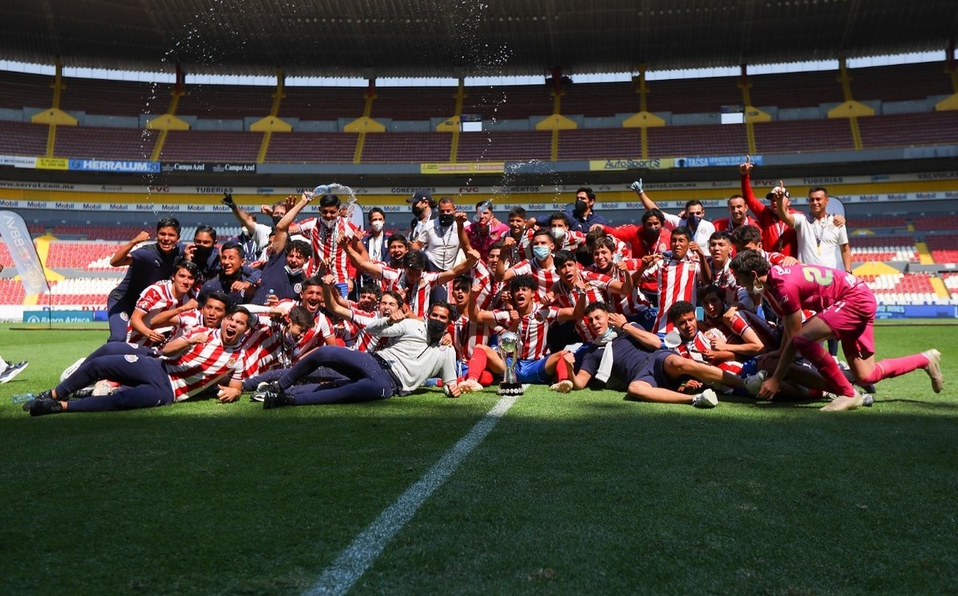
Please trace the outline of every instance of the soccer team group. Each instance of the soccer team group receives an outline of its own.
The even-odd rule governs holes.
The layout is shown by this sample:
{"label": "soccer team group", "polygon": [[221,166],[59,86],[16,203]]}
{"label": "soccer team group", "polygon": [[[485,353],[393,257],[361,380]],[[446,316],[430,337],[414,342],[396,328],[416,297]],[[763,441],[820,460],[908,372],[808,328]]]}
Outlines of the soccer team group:
{"label": "soccer team group", "polygon": [[[110,264],[129,269],[108,300],[110,341],[65,371],[59,384],[23,405],[33,415],[155,407],[205,395],[230,403],[246,392],[266,407],[370,401],[408,393],[435,383],[451,398],[496,385],[504,375],[520,384],[542,384],[563,393],[595,386],[626,391],[627,399],[715,407],[720,395],[826,402],[823,410],[846,410],[873,403],[874,383],[922,368],[936,393],[943,387],[938,350],[876,362],[873,333],[876,299],[865,283],[851,274],[851,257],[843,218],[829,213],[827,189],[814,187],[808,194],[809,214],[791,209],[789,193],[779,184],[761,202],[752,193],[748,160],[740,166],[742,192],[728,199],[728,216],[710,222],[700,201],[689,201],[680,215],[662,213],[637,180],[631,186],[646,207],[640,225],[613,226],[595,210],[595,193],[581,187],[572,206],[540,223],[516,206],[501,223],[484,201],[471,214],[458,209],[452,197],[436,200],[423,190],[408,198],[414,217],[407,234],[386,235],[384,211],[372,207],[365,216],[366,232],[352,222],[346,203],[330,192],[307,193],[261,209],[273,222],[265,226],[225,196],[225,202],[243,226],[241,235],[218,246],[214,228],[200,225],[191,244],[181,244],[179,222],[169,217],[157,222],[155,243],[145,231],[115,252]],[[509,331],[517,349],[506,353],[496,341]],[[318,201],[318,217],[298,218],[303,207]]]}

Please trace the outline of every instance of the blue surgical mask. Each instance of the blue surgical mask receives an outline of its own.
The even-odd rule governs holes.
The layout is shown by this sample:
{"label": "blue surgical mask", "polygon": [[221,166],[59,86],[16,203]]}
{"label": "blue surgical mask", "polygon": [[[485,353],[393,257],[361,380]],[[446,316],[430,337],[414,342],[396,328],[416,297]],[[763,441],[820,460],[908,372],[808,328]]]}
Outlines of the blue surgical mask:
{"label": "blue surgical mask", "polygon": [[702,217],[697,215],[692,215],[687,217],[687,223],[690,228],[696,228],[702,220]]}
{"label": "blue surgical mask", "polygon": [[551,249],[547,246],[543,246],[533,246],[533,253],[536,259],[540,260],[545,260],[551,253]]}

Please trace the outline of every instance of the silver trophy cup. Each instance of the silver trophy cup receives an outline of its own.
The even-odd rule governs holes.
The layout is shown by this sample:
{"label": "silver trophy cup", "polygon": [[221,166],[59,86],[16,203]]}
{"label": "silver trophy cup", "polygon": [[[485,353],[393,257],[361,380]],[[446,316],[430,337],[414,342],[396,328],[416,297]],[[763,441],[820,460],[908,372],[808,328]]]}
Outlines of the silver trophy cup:
{"label": "silver trophy cup", "polygon": [[522,384],[517,382],[515,369],[517,362],[517,354],[519,339],[517,334],[513,332],[505,332],[500,336],[498,344],[498,353],[506,364],[503,381],[499,384],[498,395],[519,395],[523,394],[523,389]]}

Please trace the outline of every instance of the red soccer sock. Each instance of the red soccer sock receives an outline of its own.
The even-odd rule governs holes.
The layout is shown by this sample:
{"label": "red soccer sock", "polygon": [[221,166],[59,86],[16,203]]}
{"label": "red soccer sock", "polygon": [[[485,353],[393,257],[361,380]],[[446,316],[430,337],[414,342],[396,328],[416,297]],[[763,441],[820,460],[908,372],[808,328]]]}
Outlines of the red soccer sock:
{"label": "red soccer sock", "polygon": [[892,359],[886,359],[878,362],[872,372],[861,380],[865,384],[874,384],[884,379],[896,377],[913,371],[920,368],[924,368],[928,366],[929,362],[928,358],[922,354],[916,354],[908,356]]}
{"label": "red soccer sock", "polygon": [[487,370],[483,370],[481,375],[478,380],[481,385],[486,386],[490,386],[493,382],[493,376],[491,372]]}
{"label": "red soccer sock", "polygon": [[829,386],[829,390],[839,395],[850,396],[855,395],[855,389],[845,377],[834,358],[824,349],[820,343],[814,342],[797,335],[793,340],[794,344],[801,355],[813,365]]}
{"label": "red soccer sock", "polygon": [[557,381],[562,382],[560,381],[568,380],[569,378],[568,364],[564,358],[560,358],[556,366],[556,373]]}
{"label": "red soccer sock", "polygon": [[487,365],[488,359],[486,352],[481,349],[475,349],[468,363],[468,369],[469,371],[468,378],[474,380],[481,382],[480,378]]}

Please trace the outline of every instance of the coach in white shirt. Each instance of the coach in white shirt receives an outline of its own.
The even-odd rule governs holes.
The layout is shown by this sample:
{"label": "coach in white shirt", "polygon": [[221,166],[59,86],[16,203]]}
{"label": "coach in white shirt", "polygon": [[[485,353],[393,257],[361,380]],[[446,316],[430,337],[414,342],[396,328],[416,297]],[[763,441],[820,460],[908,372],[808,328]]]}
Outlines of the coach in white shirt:
{"label": "coach in white shirt", "polygon": [[[788,225],[796,230],[799,250],[798,259],[803,263],[818,265],[851,272],[852,268],[851,256],[846,227],[835,223],[835,216],[827,213],[828,196],[825,187],[814,187],[809,192],[808,198],[809,206],[809,216],[799,213],[790,213],[779,207],[779,217]],[[841,264],[838,263],[838,251],[841,255]]]}

